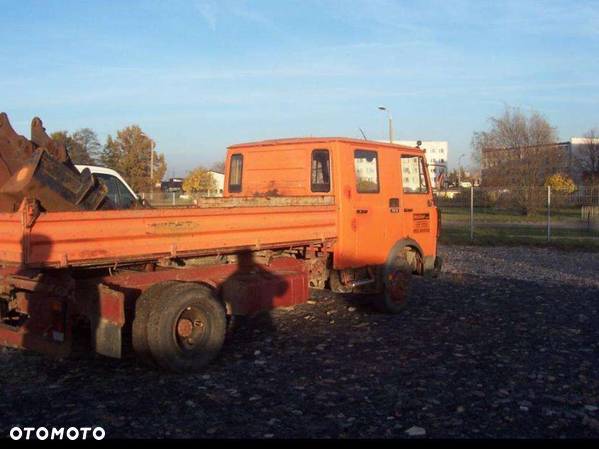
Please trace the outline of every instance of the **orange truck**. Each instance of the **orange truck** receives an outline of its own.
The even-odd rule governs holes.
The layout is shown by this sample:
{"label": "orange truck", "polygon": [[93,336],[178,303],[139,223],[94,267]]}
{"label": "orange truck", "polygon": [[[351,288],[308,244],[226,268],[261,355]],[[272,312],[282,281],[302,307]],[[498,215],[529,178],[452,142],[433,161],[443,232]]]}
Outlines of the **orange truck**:
{"label": "orange truck", "polygon": [[257,142],[230,146],[227,151],[224,198],[205,198],[188,208],[43,212],[32,198],[24,198],[17,212],[0,213],[0,345],[64,356],[70,352],[73,341],[88,332],[95,352],[117,358],[130,348],[145,362],[168,370],[184,372],[200,369],[217,356],[223,344],[230,318],[308,301],[310,288],[328,288],[336,292],[368,293],[381,312],[397,313],[406,305],[411,276],[437,272],[441,264],[436,252],[441,218],[434,202],[424,154],[420,149],[371,141],[342,138],[301,138]]}

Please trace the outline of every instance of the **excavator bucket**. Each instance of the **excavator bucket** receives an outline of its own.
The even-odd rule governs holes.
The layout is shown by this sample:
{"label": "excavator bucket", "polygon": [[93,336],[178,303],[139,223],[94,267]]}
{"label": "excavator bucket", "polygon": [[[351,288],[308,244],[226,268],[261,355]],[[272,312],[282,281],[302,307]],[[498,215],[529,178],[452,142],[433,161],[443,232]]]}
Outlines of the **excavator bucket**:
{"label": "excavator bucket", "polygon": [[107,197],[107,188],[92,175],[87,169],[80,173],[73,164],[64,145],[50,138],[45,131],[42,121],[37,117],[32,120],[30,141],[14,131],[5,113],[0,113],[0,212],[15,212],[24,199],[33,199],[38,201],[42,210],[53,211],[112,209],[113,205]]}

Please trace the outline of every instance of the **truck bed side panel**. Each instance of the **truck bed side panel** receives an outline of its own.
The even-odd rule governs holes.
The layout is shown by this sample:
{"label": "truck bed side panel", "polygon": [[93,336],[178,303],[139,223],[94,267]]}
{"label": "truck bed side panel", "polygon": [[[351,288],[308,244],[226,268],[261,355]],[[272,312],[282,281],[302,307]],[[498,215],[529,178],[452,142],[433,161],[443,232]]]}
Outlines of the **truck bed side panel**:
{"label": "truck bed side panel", "polygon": [[238,248],[258,249],[275,246],[282,247],[300,242],[333,240],[336,236],[336,217],[334,204],[319,205],[294,205],[239,207],[220,207],[116,211],[61,212],[42,214],[28,231],[28,236],[24,237],[20,214],[0,214],[0,239],[2,243],[1,262],[11,264],[20,264],[22,252],[24,262],[30,266],[80,266],[120,261],[145,260],[164,257],[224,252]]}

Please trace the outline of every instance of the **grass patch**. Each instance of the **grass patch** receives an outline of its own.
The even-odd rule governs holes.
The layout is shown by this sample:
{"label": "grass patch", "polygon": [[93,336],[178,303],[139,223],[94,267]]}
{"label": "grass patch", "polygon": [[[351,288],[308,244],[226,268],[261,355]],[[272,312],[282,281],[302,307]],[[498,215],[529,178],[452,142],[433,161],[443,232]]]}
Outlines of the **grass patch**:
{"label": "grass patch", "polygon": [[[547,219],[547,214],[546,210],[529,215],[523,215],[513,211],[487,208],[480,208],[474,207],[474,217],[476,222],[501,223],[544,223]],[[443,221],[452,222],[469,222],[470,218],[470,209],[465,207],[447,207],[441,209],[442,217]],[[552,221],[557,222],[564,222],[575,223],[580,222],[580,208],[570,208],[566,209],[558,209],[552,210],[551,217]]]}
{"label": "grass patch", "polygon": [[510,246],[550,247],[566,250],[581,250],[593,252],[599,252],[599,233],[591,231],[570,229],[552,229],[552,236],[548,242],[546,235],[546,230],[543,226],[515,227],[504,226],[498,227],[488,226],[474,227],[474,240],[470,241],[470,231],[468,226],[448,226],[442,228],[440,243],[450,245]]}

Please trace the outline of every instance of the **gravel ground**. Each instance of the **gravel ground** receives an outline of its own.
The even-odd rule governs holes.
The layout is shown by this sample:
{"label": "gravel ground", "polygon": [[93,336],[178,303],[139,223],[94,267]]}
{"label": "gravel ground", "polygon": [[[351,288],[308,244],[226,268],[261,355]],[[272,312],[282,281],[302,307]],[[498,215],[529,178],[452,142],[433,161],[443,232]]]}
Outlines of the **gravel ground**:
{"label": "gravel ground", "polygon": [[263,438],[324,437],[599,437],[599,316],[599,254],[524,248],[443,247],[441,251],[447,264],[438,279],[417,280],[412,304],[399,316],[377,314],[361,297],[341,297],[327,292],[315,292],[310,303],[251,318],[230,337],[220,358],[203,373],[192,375],[171,375],[148,370],[132,359],[119,361],[91,355],[81,360],[50,360],[40,355],[10,350],[0,352],[1,373],[0,436],[7,436],[11,426],[103,426],[107,437],[254,437]]}

